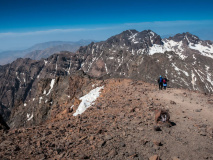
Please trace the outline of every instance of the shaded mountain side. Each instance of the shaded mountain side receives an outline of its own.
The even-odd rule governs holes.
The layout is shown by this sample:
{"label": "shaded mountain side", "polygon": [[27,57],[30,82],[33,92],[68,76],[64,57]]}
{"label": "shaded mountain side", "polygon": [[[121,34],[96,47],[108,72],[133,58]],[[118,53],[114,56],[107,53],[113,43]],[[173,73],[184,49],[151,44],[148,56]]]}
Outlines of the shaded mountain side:
{"label": "shaded mountain side", "polygon": [[[99,159],[148,159],[155,155],[163,159],[212,159],[212,153],[213,121],[212,114],[213,110],[212,106],[213,100],[212,96],[181,89],[168,88],[168,90],[159,91],[158,86],[140,81],[128,79],[119,79],[97,80],[82,76],[75,76],[73,77],[60,77],[55,83],[50,94],[53,99],[53,103],[49,105],[49,112],[47,112],[48,119],[43,119],[40,125],[26,128],[11,129],[6,133],[0,130],[0,159]],[[46,88],[48,94],[49,80],[41,81],[38,90],[43,98],[40,105],[36,99],[34,103],[38,103],[37,108],[33,108],[33,103],[27,102],[26,106],[21,105],[19,112],[23,108],[22,117],[26,127],[38,122],[42,115],[37,115],[39,108],[41,114],[43,113],[42,106],[46,107],[48,102],[45,104],[46,97],[43,93]],[[100,86],[104,86],[97,100],[83,113],[75,117],[73,115],[81,102],[79,98],[90,92],[93,89]],[[161,109],[166,110],[170,116],[170,123],[160,124],[157,125],[155,121],[155,112]],[[71,100],[72,95],[77,96]]]}
{"label": "shaded mountain side", "polygon": [[29,59],[18,59],[12,63],[4,66],[0,66],[0,76],[1,80],[0,89],[1,94],[0,101],[1,108],[0,112],[7,121],[13,108],[20,105],[24,103],[28,97],[35,97],[37,92],[37,88],[38,82],[42,79],[50,78],[54,80],[56,76],[62,76],[69,75],[77,71],[81,68],[81,64],[86,55],[83,56],[74,54],[69,52],[65,52],[67,53],[62,53],[58,55],[53,55],[49,57],[49,58],[45,60],[37,61]]}

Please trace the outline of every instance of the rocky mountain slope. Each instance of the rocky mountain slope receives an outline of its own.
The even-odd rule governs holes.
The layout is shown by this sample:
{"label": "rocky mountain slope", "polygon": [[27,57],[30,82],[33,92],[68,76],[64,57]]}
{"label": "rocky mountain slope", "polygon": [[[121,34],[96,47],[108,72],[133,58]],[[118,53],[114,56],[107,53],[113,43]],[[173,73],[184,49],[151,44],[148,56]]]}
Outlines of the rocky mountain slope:
{"label": "rocky mountain slope", "polygon": [[[212,125],[213,83],[212,42],[204,41],[188,33],[178,34],[167,39],[163,39],[155,33],[149,30],[139,32],[135,30],[127,30],[102,42],[93,43],[81,48],[75,53],[65,51],[52,55],[46,59],[34,60],[27,58],[17,60],[9,64],[0,67],[0,76],[1,80],[0,87],[0,129],[0,159],[47,159],[145,159],[152,157],[164,159],[212,159],[212,143],[211,139],[213,135]],[[169,80],[168,90],[159,92],[156,82],[159,75],[166,75]]]}
{"label": "rocky mountain slope", "polygon": [[[159,91],[158,86],[140,81],[128,79],[116,79],[100,80],[92,79],[85,75],[80,74],[73,76],[63,76],[55,80],[53,85],[48,88],[44,87],[51,84],[52,80],[41,81],[37,91],[42,95],[41,103],[27,113],[22,121],[26,126],[30,126],[30,124],[37,123],[39,118],[43,116],[43,108],[48,106],[49,110],[46,114],[49,118],[42,121],[41,125],[36,126],[14,129],[7,131],[0,130],[0,158],[5,159],[105,159],[171,159],[175,160],[190,159],[212,159],[212,151],[213,123],[212,112],[213,96],[182,89],[178,89],[168,88],[168,90]],[[87,110],[80,115],[74,116],[83,99],[79,98],[86,95],[98,87],[102,87],[99,97],[96,100]],[[166,123],[154,122],[159,109],[167,110],[165,111],[170,114],[170,122]],[[27,102],[25,109],[30,109],[33,103]],[[48,92],[52,99],[50,102],[48,98]]]}
{"label": "rocky mountain slope", "polygon": [[[22,114],[16,114],[15,112],[10,116],[15,108],[28,108],[28,101],[31,100],[30,105],[35,107],[39,103],[39,99],[41,94],[38,90],[39,84],[46,82],[41,86],[45,87],[49,87],[53,79],[56,80],[57,77],[70,75],[80,70],[89,76],[101,79],[114,78],[125,78],[138,79],[155,84],[159,75],[166,75],[172,88],[177,87],[209,93],[213,93],[213,76],[212,74],[213,66],[210,49],[213,45],[208,41],[201,41],[195,36],[188,33],[178,34],[168,39],[161,39],[159,35],[149,30],[139,32],[135,30],[128,30],[112,37],[105,41],[91,44],[80,48],[77,53],[63,52],[55,54],[44,60],[37,61],[29,59],[19,59],[8,65],[0,66],[0,76],[1,80],[0,89],[1,93],[0,102],[0,112],[7,121],[10,119],[15,123],[11,126],[23,126],[24,124],[20,121],[14,119],[22,119]],[[205,53],[198,50],[192,49],[189,47],[199,45],[197,44],[203,45],[202,49],[206,47],[210,50],[208,54],[206,49]],[[32,102],[32,98],[35,98],[36,102]],[[177,45],[182,43],[182,48]],[[164,50],[166,46],[169,50]],[[17,118],[16,116],[21,115]],[[170,48],[168,47],[170,43]]]}

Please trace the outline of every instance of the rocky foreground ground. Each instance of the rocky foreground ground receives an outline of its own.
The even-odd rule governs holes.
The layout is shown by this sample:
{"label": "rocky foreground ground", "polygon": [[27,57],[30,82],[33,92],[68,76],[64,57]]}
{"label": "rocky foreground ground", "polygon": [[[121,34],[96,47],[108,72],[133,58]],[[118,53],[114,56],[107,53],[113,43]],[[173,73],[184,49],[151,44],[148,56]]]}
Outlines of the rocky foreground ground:
{"label": "rocky foreground ground", "polygon": [[[145,160],[149,159],[154,160],[160,159],[165,160],[192,160],[213,159],[213,96],[181,89],[168,88],[167,90],[158,90],[158,86],[140,81],[124,79],[112,79],[103,81],[96,81],[97,85],[92,87],[105,85],[100,96],[92,106],[79,116],[74,117],[73,114],[80,103],[76,99],[74,104],[62,102],[55,109],[55,114],[52,118],[40,125],[29,128],[18,128],[7,131],[0,130],[0,158],[5,160],[10,159],[136,159]],[[157,109],[169,110],[171,125],[161,125],[156,130],[155,115]],[[72,109],[70,107],[74,105]]]}

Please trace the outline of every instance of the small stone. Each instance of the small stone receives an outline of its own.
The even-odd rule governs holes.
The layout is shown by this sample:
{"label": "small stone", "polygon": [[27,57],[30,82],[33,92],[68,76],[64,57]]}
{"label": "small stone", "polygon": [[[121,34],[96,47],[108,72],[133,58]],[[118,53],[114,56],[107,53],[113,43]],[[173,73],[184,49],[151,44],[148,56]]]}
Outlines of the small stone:
{"label": "small stone", "polygon": [[103,141],[100,143],[100,147],[101,147],[105,146],[106,142],[107,141]]}
{"label": "small stone", "polygon": [[172,157],[172,160],[180,160],[180,159],[176,157]]}
{"label": "small stone", "polygon": [[206,136],[206,133],[202,131],[203,132],[200,132],[201,137],[202,136]]}
{"label": "small stone", "polygon": [[158,146],[162,146],[162,143],[159,141],[154,140],[153,143],[154,145]]}
{"label": "small stone", "polygon": [[106,135],[105,138],[105,140],[111,140],[112,138],[112,136],[108,135]]}
{"label": "small stone", "polygon": [[170,101],[170,105],[171,104],[175,105],[177,103],[173,101]]}
{"label": "small stone", "polygon": [[138,130],[143,131],[145,129],[142,127],[137,127]]}
{"label": "small stone", "polygon": [[160,127],[158,126],[154,126],[154,130],[157,131],[162,131]]}
{"label": "small stone", "polygon": [[108,156],[112,158],[116,156],[118,154],[116,150],[114,149],[110,151],[108,155]]}
{"label": "small stone", "polygon": [[160,160],[159,156],[158,155],[154,155],[150,157],[149,160]]}
{"label": "small stone", "polygon": [[120,142],[120,146],[123,147],[127,146],[126,145],[124,142]]}
{"label": "small stone", "polygon": [[17,145],[16,144],[14,151],[18,151],[22,149]]}
{"label": "small stone", "polygon": [[201,112],[202,109],[196,109],[195,112]]}

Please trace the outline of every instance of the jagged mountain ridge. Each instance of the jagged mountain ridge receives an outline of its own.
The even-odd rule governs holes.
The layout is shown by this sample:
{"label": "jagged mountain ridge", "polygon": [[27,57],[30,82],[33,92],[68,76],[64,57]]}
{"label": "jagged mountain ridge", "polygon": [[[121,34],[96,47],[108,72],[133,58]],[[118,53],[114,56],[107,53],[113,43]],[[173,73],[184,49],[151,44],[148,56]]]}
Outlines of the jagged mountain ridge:
{"label": "jagged mountain ridge", "polygon": [[[165,40],[151,30],[147,30],[140,32],[133,30],[127,30],[104,41],[90,44],[88,46],[82,47],[76,53],[64,52],[57,54],[55,54],[44,60],[36,61],[28,59],[19,59],[10,64],[4,66],[0,66],[0,74],[1,82],[0,89],[2,94],[0,99],[1,113],[8,121],[10,118],[13,127],[23,125],[21,119],[27,115],[31,116],[32,106],[35,107],[40,104],[40,97],[37,91],[39,84],[44,81],[45,83],[44,87],[50,90],[50,86],[53,79],[62,76],[69,76],[79,70],[83,70],[89,76],[103,79],[116,77],[125,78],[140,79],[148,82],[155,83],[159,75],[166,75],[170,81],[169,84],[170,87],[180,87],[209,93],[213,92],[212,72],[213,66],[212,59],[199,53],[196,51],[186,47],[187,50],[185,55],[176,51],[177,46],[175,46],[173,51],[165,51],[162,55]],[[23,113],[15,112],[21,108],[25,108]],[[43,110],[48,111],[51,107],[52,103]],[[181,41],[181,39],[174,38],[172,41]],[[15,118],[20,120],[15,123]],[[44,104],[46,100],[42,100]],[[171,40],[165,39],[168,40],[171,44]],[[196,42],[199,43],[200,39]],[[31,101],[29,105],[29,100]]]}
{"label": "jagged mountain ridge", "polygon": [[[213,85],[212,78],[212,59],[213,51],[211,53],[211,48],[213,45],[208,41],[203,41],[188,33],[178,34],[171,38],[162,40],[159,35],[150,30],[139,32],[135,30],[127,30],[118,35],[114,36],[103,42],[95,43],[80,48],[77,53],[80,54],[88,54],[88,57],[82,65],[83,70],[90,75],[97,76],[117,77],[117,76],[142,79],[145,81],[155,82],[155,77],[162,75],[166,75],[173,81],[170,81],[172,86],[198,90],[206,92],[212,92]],[[189,48],[198,44],[205,44],[201,51]],[[209,52],[204,52],[210,45]],[[158,55],[153,53],[165,53]]]}

